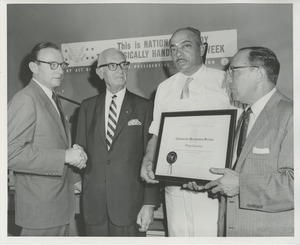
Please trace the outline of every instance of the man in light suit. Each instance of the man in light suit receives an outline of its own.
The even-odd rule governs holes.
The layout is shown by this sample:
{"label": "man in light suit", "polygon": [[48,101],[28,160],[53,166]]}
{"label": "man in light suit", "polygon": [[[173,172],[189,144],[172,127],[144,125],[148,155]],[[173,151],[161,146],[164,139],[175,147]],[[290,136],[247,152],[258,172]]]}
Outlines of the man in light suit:
{"label": "man in light suit", "polygon": [[54,89],[60,85],[64,75],[64,71],[68,64],[64,62],[61,52],[56,44],[49,42],[45,42],[37,44],[31,51],[29,67],[32,72],[32,78],[29,84],[15,95],[8,104],[8,168],[14,171],[16,224],[22,227],[21,236],[64,236],[69,234],[69,224],[74,219],[75,207],[74,184],[80,189],[79,177],[73,172],[73,166],[83,168],[87,159],[86,155],[80,146],[76,145],[70,149],[71,141],[69,128],[62,111],[59,101],[55,102],[56,95]]}
{"label": "man in light suit", "polygon": [[96,72],[100,78],[105,80],[106,86],[106,92],[83,101],[79,114],[76,142],[87,150],[89,158],[83,181],[83,210],[87,236],[143,236],[153,220],[153,210],[159,203],[158,189],[154,186],[148,186],[139,177],[140,167],[149,137],[148,129],[152,119],[152,103],[148,100],[132,93],[126,89],[126,83],[129,64],[126,60],[126,56],[119,50],[112,48],[102,51],[99,57]]}
{"label": "man in light suit", "polygon": [[[274,53],[266,47],[248,47],[239,50],[233,58],[228,70],[230,87],[234,99],[248,105],[250,117],[248,121],[248,128],[242,126],[237,135],[240,143],[244,131],[246,138],[244,145],[240,147],[237,143],[237,150],[236,163],[232,169],[222,169],[212,168],[210,172],[224,176],[207,184],[205,188],[210,189],[212,193],[220,193],[227,197],[227,210],[223,205],[223,212],[219,218],[223,220],[226,215],[226,236],[294,236],[294,174],[293,151],[293,105],[292,101],[279,92],[276,88],[280,65]],[[198,190],[202,187],[193,186]]]}

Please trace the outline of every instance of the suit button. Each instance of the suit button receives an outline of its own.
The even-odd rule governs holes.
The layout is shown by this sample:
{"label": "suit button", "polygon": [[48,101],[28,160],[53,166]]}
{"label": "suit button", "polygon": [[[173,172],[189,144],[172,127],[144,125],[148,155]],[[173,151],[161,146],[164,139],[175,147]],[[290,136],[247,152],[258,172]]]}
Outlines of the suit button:
{"label": "suit button", "polygon": [[110,164],[112,162],[109,160],[108,159],[107,164]]}
{"label": "suit button", "polygon": [[230,229],[234,229],[235,228],[231,226],[227,227]]}

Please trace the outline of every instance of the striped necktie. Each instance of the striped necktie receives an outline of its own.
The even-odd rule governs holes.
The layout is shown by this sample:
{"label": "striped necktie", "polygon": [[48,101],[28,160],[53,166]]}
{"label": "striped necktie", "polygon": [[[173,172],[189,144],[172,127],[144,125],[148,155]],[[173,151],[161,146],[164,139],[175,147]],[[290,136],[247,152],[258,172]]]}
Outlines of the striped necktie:
{"label": "striped necktie", "polygon": [[54,101],[56,105],[59,112],[62,123],[65,130],[66,133],[66,128],[64,116],[64,112],[63,114],[61,103],[59,98],[53,90],[52,92],[52,98]]}
{"label": "striped necktie", "polygon": [[115,101],[117,96],[113,94],[111,102],[109,109],[108,120],[107,130],[106,141],[108,149],[109,150],[110,150],[112,143],[116,127],[117,123],[117,106]]}
{"label": "striped necktie", "polygon": [[189,84],[193,79],[193,77],[187,77],[184,87],[183,87],[180,99],[188,99],[189,97]]}

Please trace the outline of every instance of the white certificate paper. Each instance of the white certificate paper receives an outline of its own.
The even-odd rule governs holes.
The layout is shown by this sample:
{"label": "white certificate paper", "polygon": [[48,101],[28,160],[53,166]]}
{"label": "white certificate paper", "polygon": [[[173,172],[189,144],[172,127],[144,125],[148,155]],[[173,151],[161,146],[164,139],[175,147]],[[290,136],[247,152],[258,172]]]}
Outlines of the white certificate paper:
{"label": "white certificate paper", "polygon": [[157,157],[155,174],[160,180],[181,181],[188,179],[201,180],[207,181],[215,179],[215,176],[209,172],[210,167],[222,168],[226,167],[228,159],[231,159],[232,145],[232,134],[234,127],[232,124],[235,124],[234,110],[220,110],[216,111],[205,111],[204,115],[201,111],[186,113],[168,113],[162,118]]}

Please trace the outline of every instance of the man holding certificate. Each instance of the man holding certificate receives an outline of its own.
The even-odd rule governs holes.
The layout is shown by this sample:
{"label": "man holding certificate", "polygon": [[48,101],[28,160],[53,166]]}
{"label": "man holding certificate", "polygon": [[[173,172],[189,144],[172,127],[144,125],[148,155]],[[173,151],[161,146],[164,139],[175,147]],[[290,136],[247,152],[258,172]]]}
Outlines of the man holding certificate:
{"label": "man holding certificate", "polygon": [[[232,93],[234,99],[248,105],[238,124],[236,137],[237,141],[235,163],[232,169],[211,168],[211,172],[222,176],[218,179],[207,183],[204,188],[214,193],[219,193],[227,197],[227,205],[222,206],[224,213],[220,213],[220,221],[226,216],[226,236],[294,236],[294,181],[293,136],[293,102],[276,89],[277,80],[279,73],[280,65],[274,53],[266,47],[248,47],[239,50],[233,58],[228,70],[228,79]],[[190,189],[202,190],[203,187],[190,183],[188,185]]]}
{"label": "man holding certificate", "polygon": [[[179,72],[163,82],[159,85],[156,93],[152,124],[148,132],[154,135],[149,142],[147,147],[147,151],[144,157],[141,172],[142,179],[149,183],[158,183],[154,176],[153,165],[156,150],[158,143],[158,134],[162,113],[167,112],[205,110],[218,110],[231,108],[229,99],[223,85],[225,73],[222,71],[206,67],[203,63],[204,46],[202,45],[199,30],[189,27],[176,30],[170,40],[170,48],[172,59]],[[165,189],[165,195],[169,236],[217,236],[218,204],[218,198],[213,199],[209,197],[207,192],[193,192],[183,189],[179,186],[172,186],[168,185]],[[176,161],[176,152],[171,152],[168,156],[168,162],[172,162]],[[168,169],[170,174],[172,169]]]}

